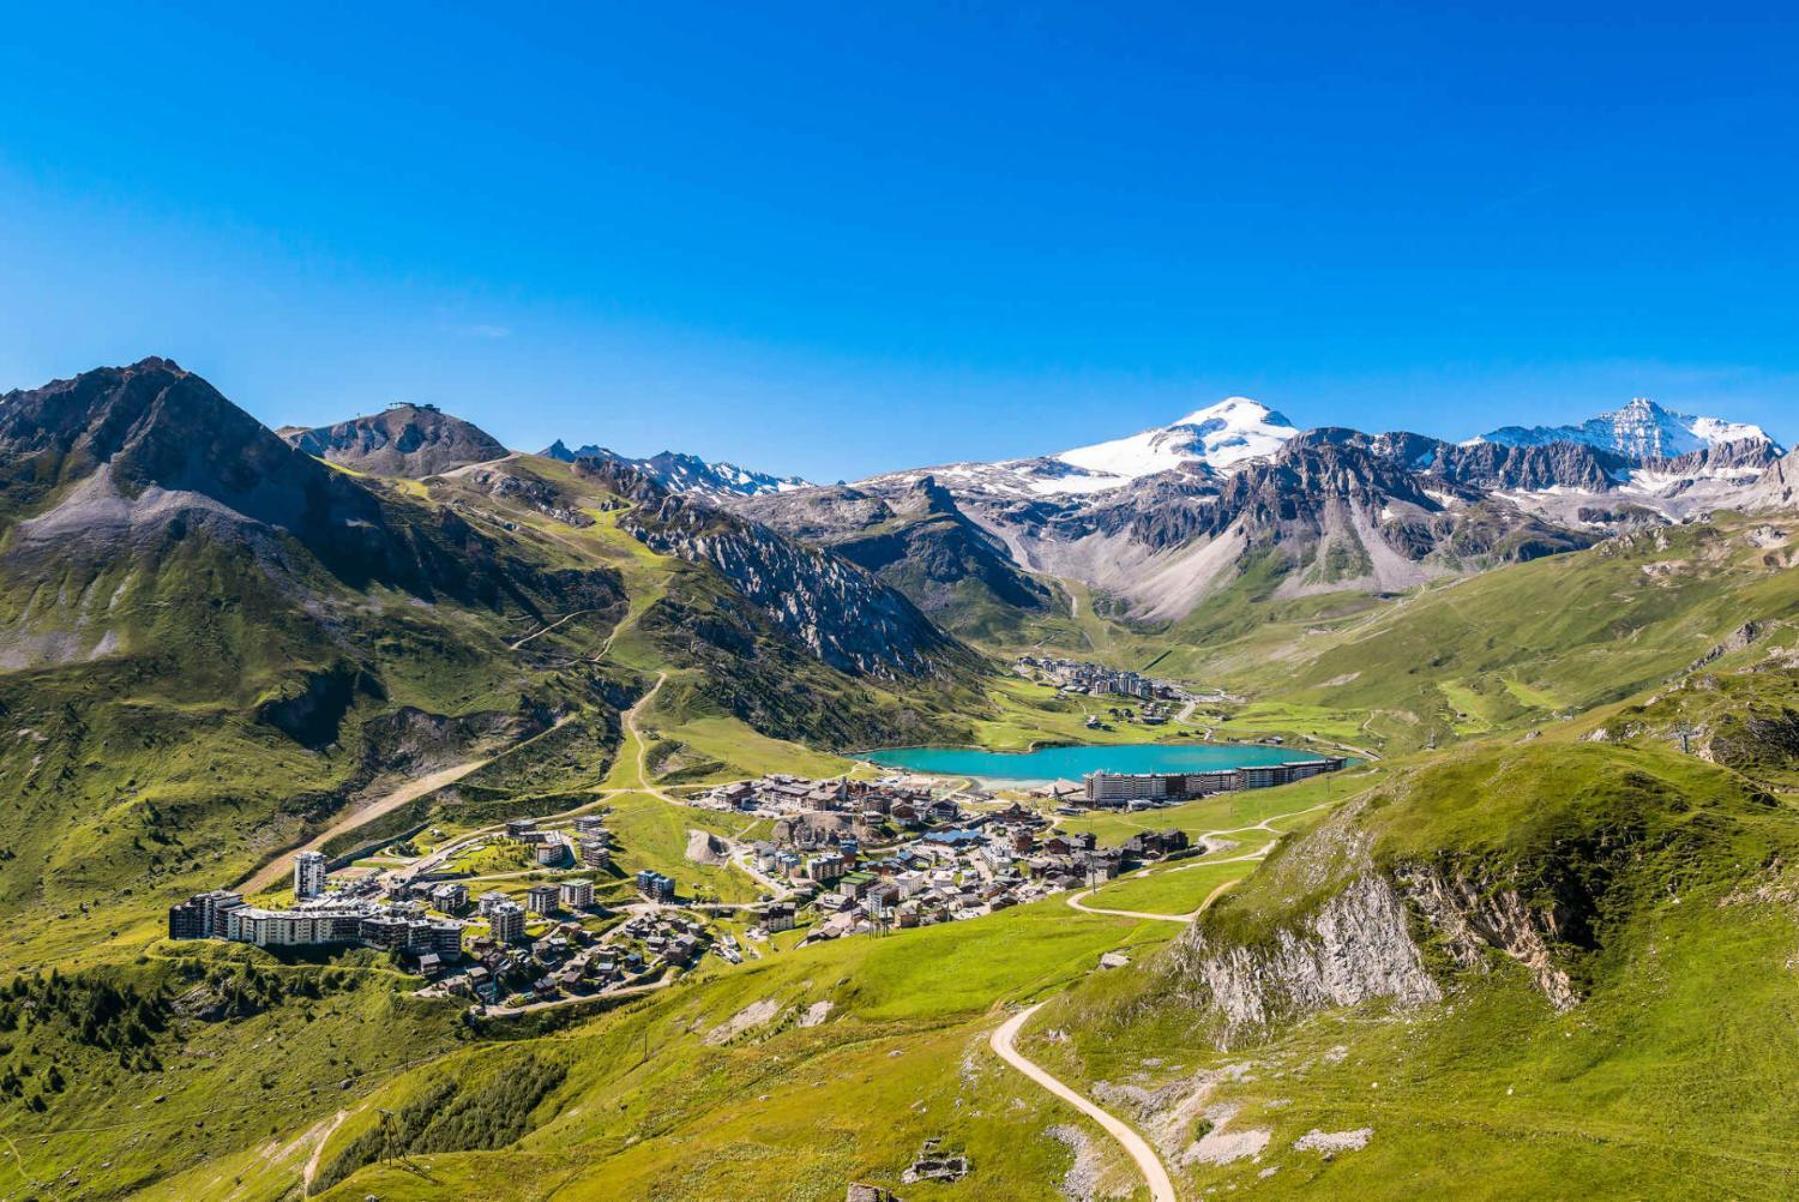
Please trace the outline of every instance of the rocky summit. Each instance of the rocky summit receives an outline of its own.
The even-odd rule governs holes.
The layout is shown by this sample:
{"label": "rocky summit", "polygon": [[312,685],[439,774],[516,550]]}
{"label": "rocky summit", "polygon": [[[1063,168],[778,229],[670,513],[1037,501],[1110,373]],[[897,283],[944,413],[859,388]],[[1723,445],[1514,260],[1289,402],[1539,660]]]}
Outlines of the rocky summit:
{"label": "rocky summit", "polygon": [[295,448],[333,464],[379,476],[421,477],[503,457],[508,453],[499,442],[469,422],[445,414],[433,405],[393,404],[380,413],[314,428],[285,427],[278,433]]}

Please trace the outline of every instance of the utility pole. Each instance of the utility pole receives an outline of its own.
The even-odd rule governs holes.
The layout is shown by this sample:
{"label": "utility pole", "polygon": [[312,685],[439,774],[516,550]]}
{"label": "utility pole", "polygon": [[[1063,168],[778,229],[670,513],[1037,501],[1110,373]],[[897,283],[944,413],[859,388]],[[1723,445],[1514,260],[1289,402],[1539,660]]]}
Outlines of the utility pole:
{"label": "utility pole", "polygon": [[394,1149],[396,1141],[395,1119],[393,1112],[387,1109],[378,1109],[381,1138],[381,1148],[379,1159],[383,1165],[391,1163],[395,1156]]}

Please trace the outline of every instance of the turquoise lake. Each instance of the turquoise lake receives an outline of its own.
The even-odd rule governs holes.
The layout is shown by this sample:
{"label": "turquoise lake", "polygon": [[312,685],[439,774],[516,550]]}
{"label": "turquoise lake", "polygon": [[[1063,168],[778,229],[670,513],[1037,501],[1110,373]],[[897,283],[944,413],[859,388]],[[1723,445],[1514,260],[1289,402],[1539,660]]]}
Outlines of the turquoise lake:
{"label": "turquoise lake", "polygon": [[1267,746],[1193,743],[1189,744],[1128,744],[1105,746],[1091,745],[1047,748],[1024,753],[999,753],[966,748],[932,747],[897,748],[866,752],[859,757],[878,765],[924,774],[975,777],[983,780],[1036,784],[1056,780],[1079,781],[1087,772],[1102,771],[1121,773],[1176,773],[1273,764],[1317,758],[1317,754]]}

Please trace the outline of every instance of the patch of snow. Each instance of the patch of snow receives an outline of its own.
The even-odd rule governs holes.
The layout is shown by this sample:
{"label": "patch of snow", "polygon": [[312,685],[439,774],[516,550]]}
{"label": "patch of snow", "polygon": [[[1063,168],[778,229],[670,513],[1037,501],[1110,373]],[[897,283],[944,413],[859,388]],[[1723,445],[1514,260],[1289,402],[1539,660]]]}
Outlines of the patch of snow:
{"label": "patch of snow", "polygon": [[1053,457],[1061,462],[1127,481],[1170,470],[1195,460],[1219,470],[1250,460],[1266,458],[1278,452],[1287,440],[1300,433],[1285,417],[1248,398],[1234,397],[1195,411],[1172,424],[1123,438],[1066,451]]}

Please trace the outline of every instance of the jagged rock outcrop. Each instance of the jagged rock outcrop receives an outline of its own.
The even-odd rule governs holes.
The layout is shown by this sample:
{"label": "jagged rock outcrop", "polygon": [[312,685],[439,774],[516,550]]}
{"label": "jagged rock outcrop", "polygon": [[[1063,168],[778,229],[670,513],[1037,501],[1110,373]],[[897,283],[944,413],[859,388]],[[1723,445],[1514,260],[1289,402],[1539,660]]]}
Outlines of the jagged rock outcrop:
{"label": "jagged rock outcrop", "polygon": [[1768,467],[1749,492],[1744,502],[1744,508],[1752,511],[1799,510],[1799,450],[1794,450]]}
{"label": "jagged rock outcrop", "polygon": [[781,477],[722,461],[710,462],[691,454],[664,451],[647,458],[631,458],[597,445],[587,445],[572,450],[559,439],[540,453],[547,457],[570,463],[585,461],[614,463],[634,470],[672,492],[718,501],[741,497],[758,497],[809,487],[809,482],[797,476]]}
{"label": "jagged rock outcrop", "polygon": [[1175,943],[1173,964],[1182,987],[1196,1004],[1213,1009],[1222,1021],[1216,1040],[1225,1049],[1275,1023],[1330,1007],[1354,1005],[1376,999],[1390,999],[1398,1005],[1417,1005],[1441,999],[1443,990],[1427,971],[1409,932],[1405,904],[1391,882],[1373,870],[1355,876],[1312,915],[1293,927],[1276,930],[1269,940],[1256,946],[1227,944],[1209,934],[1205,922],[1197,923]]}
{"label": "jagged rock outcrop", "polygon": [[1688,672],[1697,671],[1736,651],[1744,650],[1763,636],[1768,628],[1767,623],[1753,620],[1744,623],[1730,633],[1724,640],[1710,648],[1687,668]]}
{"label": "jagged rock outcrop", "polygon": [[323,428],[284,428],[279,434],[304,453],[359,471],[382,476],[417,478],[439,473],[458,467],[502,458],[509,453],[501,443],[468,421],[445,414],[432,405],[395,404],[378,414],[358,417]]}
{"label": "jagged rock outcrop", "polygon": [[1538,988],[1557,1010],[1569,1010],[1580,1000],[1567,973],[1554,962],[1549,941],[1556,936],[1553,911],[1544,915],[1527,906],[1516,888],[1495,888],[1459,877],[1453,878],[1422,868],[1407,868],[1399,873],[1406,899],[1420,910],[1460,968],[1486,972],[1488,951],[1497,950],[1524,965]]}
{"label": "jagged rock outcrop", "polygon": [[471,468],[465,477],[469,483],[485,489],[494,498],[527,506],[563,524],[577,528],[591,527],[595,521],[552,484],[537,477],[493,468]]}
{"label": "jagged rock outcrop", "polygon": [[[639,503],[619,525],[654,551],[713,566],[780,630],[809,649],[814,656],[840,671],[882,678],[953,676],[976,665],[979,657],[931,623],[909,600],[859,567],[831,553],[788,538],[763,525],[652,487]],[[621,484],[629,483],[615,466]]]}
{"label": "jagged rock outcrop", "polygon": [[882,497],[844,486],[806,490],[752,498],[733,506],[734,511],[749,516],[783,533],[824,546],[899,589],[927,614],[952,624],[984,603],[1032,613],[1046,610],[1053,600],[1047,587],[1016,567],[1001,540],[967,517],[948,489],[928,475]]}

